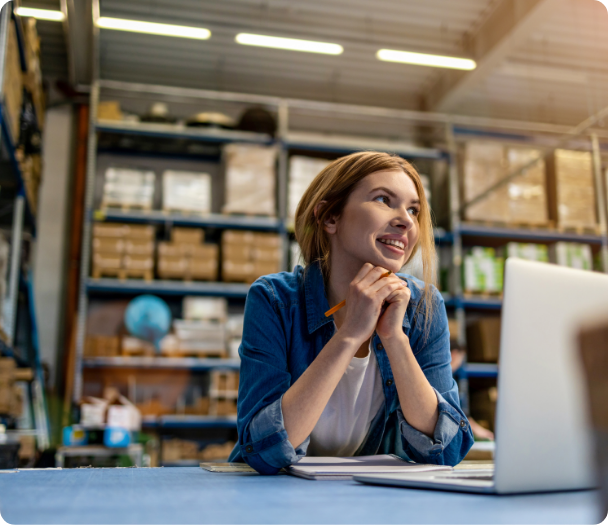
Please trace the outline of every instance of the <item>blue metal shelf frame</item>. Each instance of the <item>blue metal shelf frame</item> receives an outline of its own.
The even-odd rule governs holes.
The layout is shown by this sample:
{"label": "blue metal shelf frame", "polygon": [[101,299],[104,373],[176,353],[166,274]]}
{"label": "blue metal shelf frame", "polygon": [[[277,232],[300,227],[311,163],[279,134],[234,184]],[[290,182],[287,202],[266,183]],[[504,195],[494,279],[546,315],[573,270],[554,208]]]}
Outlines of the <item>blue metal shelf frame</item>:
{"label": "blue metal shelf frame", "polygon": [[83,367],[88,369],[109,368],[135,368],[143,370],[189,370],[195,372],[204,372],[212,370],[227,370],[238,371],[240,368],[240,359],[202,358],[182,358],[160,357],[93,357],[83,359]]}
{"label": "blue metal shelf frame", "polygon": [[256,217],[214,214],[204,215],[169,214],[161,211],[142,212],[138,211],[124,211],[108,209],[104,210],[96,210],[91,218],[96,221],[118,221],[128,223],[155,224],[163,224],[170,223],[176,226],[205,227],[224,229],[241,229],[261,231],[281,232],[286,231],[283,222],[278,219],[270,217]]}
{"label": "blue metal shelf frame", "polygon": [[87,293],[141,294],[146,293],[173,296],[191,295],[206,296],[216,296],[238,298],[246,298],[250,285],[242,283],[202,282],[191,282],[162,280],[148,281],[131,279],[127,280],[110,279],[106,278],[97,279],[89,278],[85,284]]}
{"label": "blue metal shelf frame", "polygon": [[601,245],[602,241],[602,236],[596,235],[590,235],[562,232],[554,230],[532,229],[528,230],[512,228],[492,227],[464,223],[460,226],[459,231],[462,236],[471,236],[495,238],[507,239],[507,240],[550,243],[559,241],[584,243]]}
{"label": "blue metal shelf frame", "polygon": [[236,416],[160,416],[153,419],[144,419],[142,422],[142,428],[155,429],[193,429],[216,428],[224,428],[237,429],[237,420]]}
{"label": "blue metal shelf frame", "polygon": [[16,151],[13,139],[8,124],[6,117],[4,104],[0,103],[0,122],[2,139],[4,143],[13,172],[17,188],[17,195],[24,197],[25,207],[25,212],[28,225],[31,229],[32,234],[35,238],[36,232],[36,224],[35,217],[32,211],[25,189],[25,184],[19,163],[16,156]]}
{"label": "blue metal shelf frame", "polygon": [[498,365],[490,363],[465,363],[458,372],[463,374],[469,378],[496,378],[498,375]]}

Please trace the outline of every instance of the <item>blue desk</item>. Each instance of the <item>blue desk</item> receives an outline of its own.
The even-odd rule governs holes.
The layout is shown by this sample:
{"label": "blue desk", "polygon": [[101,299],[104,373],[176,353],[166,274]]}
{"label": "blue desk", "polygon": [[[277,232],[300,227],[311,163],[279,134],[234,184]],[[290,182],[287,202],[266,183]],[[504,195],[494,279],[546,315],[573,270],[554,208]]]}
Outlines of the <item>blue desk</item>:
{"label": "blue desk", "polygon": [[20,471],[14,474],[0,473],[0,514],[10,524],[31,523],[89,524],[99,523],[341,523],[598,523],[595,512],[595,493],[591,491],[519,496],[486,496],[359,485],[355,482],[327,481],[309,481],[289,476],[264,477],[253,475],[208,473],[199,468],[126,468],[122,469],[87,469]]}

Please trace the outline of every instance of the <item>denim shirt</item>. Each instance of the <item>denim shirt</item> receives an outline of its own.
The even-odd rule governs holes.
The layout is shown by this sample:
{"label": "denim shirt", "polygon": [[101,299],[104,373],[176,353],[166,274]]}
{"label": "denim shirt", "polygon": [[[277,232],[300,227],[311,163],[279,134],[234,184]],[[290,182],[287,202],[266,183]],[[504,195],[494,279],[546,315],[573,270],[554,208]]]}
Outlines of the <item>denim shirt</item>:
{"label": "denim shirt", "polygon": [[[292,273],[284,272],[261,277],[251,286],[246,300],[243,336],[239,350],[241,365],[238,398],[238,441],[228,461],[245,462],[262,474],[275,474],[282,468],[298,462],[306,453],[310,436],[295,450],[289,441],[284,425],[282,410],[282,397],[310,365],[335,333],[333,316],[325,317],[324,312],[329,309],[320,266],[314,263],[305,270],[298,265]],[[374,333],[373,344],[384,386],[385,404],[373,420],[367,435],[354,455],[395,454],[407,460],[423,463],[455,465],[461,461],[473,444],[473,438],[468,421],[460,407],[457,385],[452,376],[447,314],[441,294],[433,287],[434,315],[427,334],[424,325],[424,305],[416,310],[422,300],[425,283],[410,276],[396,274],[407,282],[412,294],[402,325],[418,363],[435,392],[438,400],[438,419],[432,438],[414,428],[403,417],[389,360],[379,337]]]}

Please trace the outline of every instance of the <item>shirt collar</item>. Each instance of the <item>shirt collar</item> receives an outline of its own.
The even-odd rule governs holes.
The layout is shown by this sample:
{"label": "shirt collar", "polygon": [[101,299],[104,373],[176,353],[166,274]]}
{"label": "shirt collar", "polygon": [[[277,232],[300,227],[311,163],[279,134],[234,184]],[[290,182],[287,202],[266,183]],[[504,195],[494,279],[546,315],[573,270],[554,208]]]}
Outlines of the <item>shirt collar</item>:
{"label": "shirt collar", "polygon": [[[333,315],[325,317],[325,312],[330,308],[326,297],[324,281],[321,269],[320,263],[316,262],[304,268],[304,287],[305,295],[308,330],[310,334],[326,324],[334,322]],[[406,314],[403,320],[402,326],[409,332],[410,328],[409,316]],[[413,282],[402,274],[396,274],[407,282],[411,290]],[[410,310],[412,300],[407,308]],[[414,290],[411,295],[415,295]]]}

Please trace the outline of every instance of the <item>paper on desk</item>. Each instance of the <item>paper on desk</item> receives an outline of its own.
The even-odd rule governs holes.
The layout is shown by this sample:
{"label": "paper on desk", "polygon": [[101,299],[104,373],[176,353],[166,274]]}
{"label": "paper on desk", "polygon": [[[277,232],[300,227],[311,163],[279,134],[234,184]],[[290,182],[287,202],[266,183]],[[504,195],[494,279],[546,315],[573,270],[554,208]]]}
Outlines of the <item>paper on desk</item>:
{"label": "paper on desk", "polygon": [[355,475],[364,474],[407,473],[448,470],[452,470],[452,466],[421,464],[408,462],[394,455],[374,455],[370,456],[344,457],[304,457],[296,464],[288,468],[290,474],[311,479],[347,479]]}

